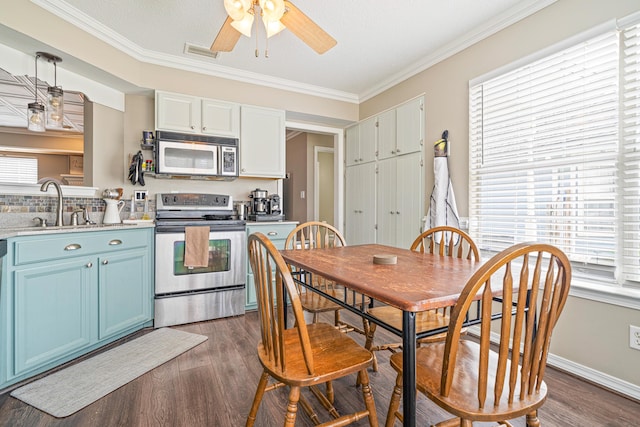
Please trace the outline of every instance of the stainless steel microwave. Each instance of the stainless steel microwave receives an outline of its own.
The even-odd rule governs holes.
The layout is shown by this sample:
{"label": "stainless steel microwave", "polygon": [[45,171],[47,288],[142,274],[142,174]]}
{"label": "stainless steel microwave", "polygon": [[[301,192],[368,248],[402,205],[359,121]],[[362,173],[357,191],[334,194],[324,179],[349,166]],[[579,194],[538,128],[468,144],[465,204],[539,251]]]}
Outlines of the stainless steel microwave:
{"label": "stainless steel microwave", "polygon": [[155,153],[156,174],[200,176],[238,177],[238,138],[204,136],[161,131],[157,131]]}

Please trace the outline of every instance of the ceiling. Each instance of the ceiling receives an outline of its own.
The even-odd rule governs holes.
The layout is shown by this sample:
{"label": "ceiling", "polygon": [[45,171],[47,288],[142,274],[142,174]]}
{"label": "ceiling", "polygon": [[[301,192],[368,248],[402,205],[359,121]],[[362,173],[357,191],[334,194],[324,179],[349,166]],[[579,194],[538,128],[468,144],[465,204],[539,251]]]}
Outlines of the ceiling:
{"label": "ceiling", "polygon": [[[291,2],[338,41],[337,45],[323,55],[318,54],[287,30],[269,39],[268,44],[269,57],[265,58],[265,38],[261,22],[256,18],[252,39],[242,36],[232,52],[218,54],[216,58],[185,52],[185,46],[192,45],[206,53],[227,16],[221,0],[111,0],[107,1],[85,0],[31,0],[36,4],[109,43],[140,60],[178,68],[191,67],[214,75],[355,102],[361,102],[458,51],[551,4],[554,0],[294,0]],[[256,41],[260,55],[255,57]],[[256,24],[260,24],[257,38]]]}

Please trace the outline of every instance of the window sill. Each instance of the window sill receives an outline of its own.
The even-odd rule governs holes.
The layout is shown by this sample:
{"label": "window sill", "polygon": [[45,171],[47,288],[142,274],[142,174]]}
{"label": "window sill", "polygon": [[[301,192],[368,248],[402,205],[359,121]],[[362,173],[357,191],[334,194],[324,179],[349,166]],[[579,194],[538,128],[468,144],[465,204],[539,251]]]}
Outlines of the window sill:
{"label": "window sill", "polygon": [[591,283],[574,278],[572,278],[570,293],[571,296],[624,307],[633,309],[640,310],[640,289],[627,288],[604,285],[599,285]]}

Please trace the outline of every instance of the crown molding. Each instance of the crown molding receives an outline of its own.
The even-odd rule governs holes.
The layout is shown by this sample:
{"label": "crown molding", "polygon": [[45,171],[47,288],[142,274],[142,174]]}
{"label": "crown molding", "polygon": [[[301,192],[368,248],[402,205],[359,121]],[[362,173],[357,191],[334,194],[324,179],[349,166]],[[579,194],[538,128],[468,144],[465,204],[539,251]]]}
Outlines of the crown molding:
{"label": "crown molding", "polygon": [[81,11],[63,1],[55,0],[30,0],[35,4],[133,58],[141,62],[188,71],[241,82],[253,84],[330,99],[357,104],[360,100],[356,94],[331,89],[246,71],[214,64],[181,56],[164,54],[142,48]]}

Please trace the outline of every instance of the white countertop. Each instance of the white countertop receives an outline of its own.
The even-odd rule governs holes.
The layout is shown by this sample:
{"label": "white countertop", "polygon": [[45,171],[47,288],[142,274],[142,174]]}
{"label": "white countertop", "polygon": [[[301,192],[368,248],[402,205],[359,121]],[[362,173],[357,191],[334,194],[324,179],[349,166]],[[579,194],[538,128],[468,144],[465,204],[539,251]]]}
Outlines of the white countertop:
{"label": "white countertop", "polygon": [[155,227],[154,222],[136,222],[134,223],[110,224],[82,225],[76,225],[37,227],[33,226],[29,227],[8,227],[0,230],[0,239],[4,239],[12,237],[46,234],[77,233],[76,232],[89,232],[111,231],[120,229],[149,228]]}

